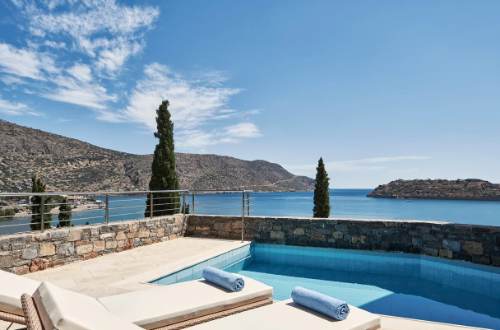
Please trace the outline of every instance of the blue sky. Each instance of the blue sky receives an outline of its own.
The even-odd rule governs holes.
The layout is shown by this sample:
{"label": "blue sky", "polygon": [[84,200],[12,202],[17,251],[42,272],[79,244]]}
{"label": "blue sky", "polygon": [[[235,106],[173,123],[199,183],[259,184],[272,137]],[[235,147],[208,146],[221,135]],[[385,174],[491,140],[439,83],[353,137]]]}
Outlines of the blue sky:
{"label": "blue sky", "polygon": [[155,109],[164,97],[170,99],[176,130],[177,151],[224,154],[246,159],[263,159],[279,163],[295,173],[313,176],[317,158],[324,156],[334,187],[371,187],[396,178],[457,178],[478,177],[500,183],[500,156],[498,152],[500,137],[500,2],[495,0],[466,1],[454,0],[391,1],[377,0],[352,1],[204,0],[163,1],[61,0],[7,0],[0,2],[0,118],[21,124],[84,140],[101,146],[139,154],[151,153],[155,143],[152,133]]}

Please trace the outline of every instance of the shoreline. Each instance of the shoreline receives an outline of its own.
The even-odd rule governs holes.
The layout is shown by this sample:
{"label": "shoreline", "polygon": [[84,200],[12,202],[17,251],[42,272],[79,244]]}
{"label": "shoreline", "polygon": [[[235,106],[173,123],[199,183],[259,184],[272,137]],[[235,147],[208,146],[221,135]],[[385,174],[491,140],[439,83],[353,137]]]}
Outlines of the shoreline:
{"label": "shoreline", "polygon": [[[70,210],[73,212],[79,212],[98,209],[102,209],[102,207],[98,206],[101,204],[93,202],[92,203],[82,204],[78,205]],[[12,218],[23,217],[27,217],[31,216],[31,212],[24,210],[25,211],[17,212],[14,216],[13,214]],[[59,207],[55,207],[49,212],[53,215],[55,215],[59,214]]]}

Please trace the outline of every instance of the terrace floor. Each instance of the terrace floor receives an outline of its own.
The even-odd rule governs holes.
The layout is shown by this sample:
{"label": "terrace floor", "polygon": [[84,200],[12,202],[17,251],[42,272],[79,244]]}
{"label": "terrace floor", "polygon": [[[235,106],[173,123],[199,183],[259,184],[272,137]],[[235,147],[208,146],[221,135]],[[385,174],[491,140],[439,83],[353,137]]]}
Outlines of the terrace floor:
{"label": "terrace floor", "polygon": [[24,275],[40,281],[49,281],[59,286],[95,297],[106,296],[141,289],[145,286],[150,286],[146,282],[234,249],[251,242],[211,239],[188,238],[180,238],[172,240],[140,247],[118,253],[105,255],[100,257]]}
{"label": "terrace floor", "polygon": [[[242,246],[251,242],[236,241],[215,239],[189,238],[185,237],[145,246],[80,262],[25,275],[26,276],[41,281],[49,281],[59,286],[95,297],[98,297],[138,290],[151,285],[146,282]],[[397,330],[401,329],[416,330],[426,329],[441,330],[463,330],[472,328],[392,317],[381,316],[382,330]],[[7,329],[23,329],[19,326],[12,326],[0,321],[0,330]]]}

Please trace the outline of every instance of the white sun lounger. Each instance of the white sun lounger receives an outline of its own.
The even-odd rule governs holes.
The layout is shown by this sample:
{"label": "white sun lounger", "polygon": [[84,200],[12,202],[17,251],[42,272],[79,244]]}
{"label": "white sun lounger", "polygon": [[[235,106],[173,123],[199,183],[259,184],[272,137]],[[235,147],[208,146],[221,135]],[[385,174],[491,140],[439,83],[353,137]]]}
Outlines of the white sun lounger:
{"label": "white sun lounger", "polygon": [[307,309],[298,306],[291,301],[293,300],[287,300],[263,307],[210,322],[194,326],[189,330],[232,330],[236,329],[241,330],[278,330],[280,329],[293,330],[374,330],[380,328],[380,320],[379,316],[349,305],[350,315],[344,321],[337,321]]}
{"label": "white sun lounger", "polygon": [[40,282],[4,271],[0,271],[0,320],[12,323],[25,324],[24,314],[22,310],[20,296],[25,293],[33,294],[40,284]]}
{"label": "white sun lounger", "polygon": [[167,330],[184,328],[193,325],[272,303],[272,288],[249,278],[245,278],[245,288],[239,292],[231,292],[212,285],[202,280],[180,283],[168,286],[158,286],[150,289],[97,299],[85,295],[61,288],[46,282],[42,283],[32,296],[24,294],[22,300],[26,306],[23,311],[27,319],[27,326],[29,330],[51,329],[73,329],[84,330],[117,329],[158,329]]}
{"label": "white sun lounger", "polygon": [[[149,289],[96,299],[88,297],[101,305],[107,310],[123,319],[147,329],[155,329],[163,327],[174,329],[196,324],[272,303],[272,287],[266,285],[250,278],[245,278],[245,288],[239,292],[230,292],[201,280],[179,283],[166,286],[155,286]],[[22,294],[32,295],[39,286],[40,282],[10,273],[0,271],[0,319],[9,322],[25,324],[25,321],[20,298]]]}
{"label": "white sun lounger", "polygon": [[192,325],[272,303],[272,287],[244,276],[245,284],[243,290],[236,292],[228,291],[202,280],[192,281],[163,286],[159,286],[148,289],[98,299],[107,310],[129,321],[147,329],[155,329],[163,327],[175,328]]}
{"label": "white sun lounger", "polygon": [[140,330],[141,328],[132,323],[128,322],[106,310],[96,299],[85,295],[61,288],[47,282],[43,282],[32,296],[25,294],[21,295],[21,299],[26,320],[27,330],[109,330],[113,329],[128,330]]}

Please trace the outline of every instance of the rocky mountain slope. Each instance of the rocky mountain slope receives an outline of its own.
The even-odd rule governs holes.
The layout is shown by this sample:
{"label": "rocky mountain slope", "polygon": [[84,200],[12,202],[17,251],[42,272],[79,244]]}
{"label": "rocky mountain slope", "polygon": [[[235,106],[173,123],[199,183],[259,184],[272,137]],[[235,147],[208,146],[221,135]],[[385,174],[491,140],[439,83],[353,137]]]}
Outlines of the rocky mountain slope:
{"label": "rocky mountain slope", "polygon": [[[25,127],[0,120],[0,191],[5,192],[29,191],[31,184],[31,176],[35,173],[41,173],[49,188],[54,191],[89,191],[146,190],[150,175],[152,155],[138,155],[125,153],[98,147],[82,141]],[[261,160],[247,161],[225,156],[178,153],[177,158],[177,168],[182,189],[247,189],[269,191],[301,191],[313,189],[314,181],[310,178],[293,175],[279,165]]]}
{"label": "rocky mountain slope", "polygon": [[500,184],[494,184],[487,181],[477,179],[455,180],[432,180],[399,180],[393,181],[387,184],[381,185],[368,194],[369,197],[412,199],[445,199],[468,200],[500,200]]}

